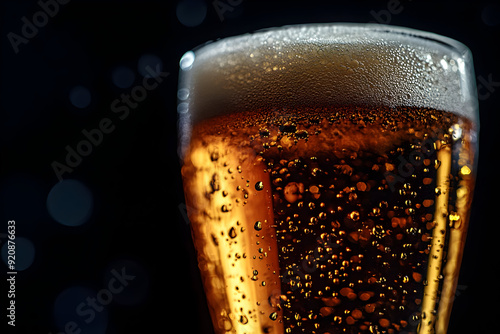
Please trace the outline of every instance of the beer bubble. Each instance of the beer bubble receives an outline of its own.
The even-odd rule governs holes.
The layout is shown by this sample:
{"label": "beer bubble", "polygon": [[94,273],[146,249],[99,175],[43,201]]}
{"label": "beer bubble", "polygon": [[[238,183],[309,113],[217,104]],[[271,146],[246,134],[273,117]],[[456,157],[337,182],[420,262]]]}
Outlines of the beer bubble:
{"label": "beer bubble", "polygon": [[[218,133],[222,138],[232,132],[236,135],[226,142],[217,142],[219,157],[214,156],[216,145],[204,146],[202,163],[197,164],[194,148],[188,161],[196,175],[202,167],[202,188],[196,195],[217,209],[199,218],[193,227],[213,238],[208,247],[219,244],[218,255],[230,264],[232,278],[220,277],[216,283],[231,288],[241,306],[246,301],[254,307],[240,312],[234,308],[218,318],[225,317],[244,329],[246,320],[257,328],[248,331],[276,330],[272,325],[283,326],[285,333],[370,332],[415,332],[417,324],[409,324],[411,315],[419,305],[426,304],[423,292],[428,279],[430,285],[442,274],[443,266],[437,269],[435,275],[425,270],[436,252],[431,247],[433,234],[439,235],[441,254],[447,252],[448,240],[439,234],[443,226],[436,223],[441,220],[453,227],[459,227],[465,208],[457,208],[458,199],[467,200],[470,193],[471,159],[453,145],[463,145],[469,136],[465,127],[460,139],[443,138],[451,152],[453,192],[440,178],[441,171],[431,168],[439,155],[442,166],[449,166],[446,155],[438,154],[441,146],[431,147],[444,136],[433,130],[450,127],[441,124],[442,115],[448,115],[450,124],[457,123],[455,116],[430,110],[395,112],[391,110],[360,110],[347,108],[339,111],[329,111],[326,116],[315,116],[318,122],[303,122],[300,110],[278,111],[292,114],[280,117],[274,110],[250,114],[251,121],[243,120],[240,127],[225,123],[200,135],[197,142],[209,141],[204,135]],[[279,282],[285,299],[270,306],[261,302],[268,298],[268,287],[274,287]],[[444,196],[451,197],[443,213],[435,208]],[[276,310],[276,323],[266,320]],[[232,207],[232,212],[221,214],[219,209],[224,203],[226,212]],[[242,211],[241,202],[248,198],[249,204]],[[205,268],[216,261],[207,257]],[[395,143],[387,131],[393,132],[398,139]],[[205,220],[213,220],[213,227],[206,227]],[[242,234],[243,226],[254,230]],[[246,155],[247,151],[255,150],[256,156]],[[240,290],[234,291],[237,282]]]}
{"label": "beer bubble", "polygon": [[360,215],[358,211],[352,211],[352,212],[348,214],[348,216],[351,220],[356,221],[358,221],[360,217]]}
{"label": "beer bubble", "polygon": [[269,317],[270,319],[274,321],[277,320],[278,316],[277,312],[274,312],[270,314]]}
{"label": "beer bubble", "polygon": [[283,191],[284,195],[286,201],[293,204],[294,203],[298,200],[302,198],[302,195],[301,195],[304,191],[304,186],[302,183],[292,182],[286,185]]}
{"label": "beer bubble", "polygon": [[295,123],[291,122],[286,122],[286,123],[279,127],[279,130],[284,133],[289,134],[295,133],[297,131],[297,127]]}
{"label": "beer bubble", "polygon": [[295,133],[295,137],[298,139],[307,139],[309,136],[308,132],[305,130],[300,130]]}
{"label": "beer bubble", "polygon": [[388,328],[390,325],[391,324],[389,320],[384,318],[381,318],[379,321],[380,326],[384,328]]}
{"label": "beer bubble", "polygon": [[269,137],[270,133],[270,132],[267,128],[263,128],[259,130],[259,133],[261,137],[265,137],[265,138]]}
{"label": "beer bubble", "polygon": [[366,183],[362,182],[358,182],[356,185],[357,189],[360,191],[364,191],[368,188],[367,187]]}
{"label": "beer bubble", "polygon": [[461,166],[460,173],[463,175],[467,175],[471,174],[471,170],[469,166],[466,165],[462,167]]}

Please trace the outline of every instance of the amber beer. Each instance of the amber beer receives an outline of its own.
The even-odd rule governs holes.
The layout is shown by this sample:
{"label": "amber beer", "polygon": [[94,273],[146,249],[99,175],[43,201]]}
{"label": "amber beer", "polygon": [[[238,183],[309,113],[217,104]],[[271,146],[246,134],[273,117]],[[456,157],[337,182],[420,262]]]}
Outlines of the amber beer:
{"label": "amber beer", "polygon": [[[474,181],[477,128],[474,99],[464,95],[464,80],[456,81],[464,72],[463,46],[439,36],[401,28],[355,25],[322,25],[283,28],[218,42],[186,55],[181,61],[182,76],[180,92],[182,173],[187,208],[215,333],[446,333],[465,240]],[[430,37],[448,42],[451,50],[430,43]],[[419,34],[427,38],[418,42]],[[420,79],[426,86],[418,88]],[[389,82],[399,77],[396,85]]]}

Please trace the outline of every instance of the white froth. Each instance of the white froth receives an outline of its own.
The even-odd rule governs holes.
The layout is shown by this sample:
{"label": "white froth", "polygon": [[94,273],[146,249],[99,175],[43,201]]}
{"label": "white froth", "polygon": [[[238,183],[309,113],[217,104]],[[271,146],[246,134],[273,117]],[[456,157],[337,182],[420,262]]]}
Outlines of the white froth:
{"label": "white froth", "polygon": [[477,98],[470,51],[463,44],[448,38],[411,29],[374,24],[322,24],[316,25],[291,26],[267,30],[212,42],[189,52],[190,67],[181,66],[180,89],[189,90],[187,109],[180,122],[192,124],[200,120],[223,113],[273,107],[278,108],[309,105],[338,105],[409,106],[424,107],[453,112],[477,122]]}

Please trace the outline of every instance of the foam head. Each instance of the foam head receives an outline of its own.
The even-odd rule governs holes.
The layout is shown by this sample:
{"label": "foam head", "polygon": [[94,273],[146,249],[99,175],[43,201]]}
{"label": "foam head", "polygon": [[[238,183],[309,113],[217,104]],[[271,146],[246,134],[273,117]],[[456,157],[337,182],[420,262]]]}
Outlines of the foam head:
{"label": "foam head", "polygon": [[189,135],[190,127],[201,120],[225,113],[273,107],[319,105],[411,106],[432,108],[456,113],[477,123],[477,100],[471,53],[466,46],[454,40],[438,35],[405,28],[373,24],[314,24],[270,29],[209,43],[185,54],[180,62],[181,72],[179,91],[180,132],[182,136]]}

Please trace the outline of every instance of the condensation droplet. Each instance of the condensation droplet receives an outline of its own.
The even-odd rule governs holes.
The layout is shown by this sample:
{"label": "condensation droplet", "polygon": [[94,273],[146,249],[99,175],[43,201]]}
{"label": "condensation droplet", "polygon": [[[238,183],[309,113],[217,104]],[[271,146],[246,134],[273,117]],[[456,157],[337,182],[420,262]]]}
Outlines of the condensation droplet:
{"label": "condensation droplet", "polygon": [[213,151],[215,152],[212,152],[210,159],[211,157],[211,161],[217,161],[219,158],[219,152],[217,151]]}
{"label": "condensation droplet", "polygon": [[258,231],[260,231],[262,228],[262,222],[258,221],[254,224],[254,229]]}

